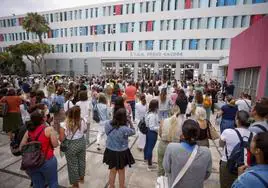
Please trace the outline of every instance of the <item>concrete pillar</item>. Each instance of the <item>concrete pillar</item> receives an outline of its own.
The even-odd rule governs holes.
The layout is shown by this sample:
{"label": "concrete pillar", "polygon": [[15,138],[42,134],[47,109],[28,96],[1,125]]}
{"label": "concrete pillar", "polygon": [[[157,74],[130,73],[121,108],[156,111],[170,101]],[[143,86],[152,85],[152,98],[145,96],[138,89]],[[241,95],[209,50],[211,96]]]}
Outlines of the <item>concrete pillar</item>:
{"label": "concrete pillar", "polygon": [[116,61],[115,63],[115,67],[116,75],[120,74],[119,73],[119,68],[120,64],[119,66],[119,61]]}
{"label": "concrete pillar", "polygon": [[176,62],[175,76],[176,81],[177,80],[181,80],[181,71],[180,66],[181,62]]}
{"label": "concrete pillar", "polygon": [[136,82],[138,79],[138,61],[135,61],[134,64],[134,81]]}

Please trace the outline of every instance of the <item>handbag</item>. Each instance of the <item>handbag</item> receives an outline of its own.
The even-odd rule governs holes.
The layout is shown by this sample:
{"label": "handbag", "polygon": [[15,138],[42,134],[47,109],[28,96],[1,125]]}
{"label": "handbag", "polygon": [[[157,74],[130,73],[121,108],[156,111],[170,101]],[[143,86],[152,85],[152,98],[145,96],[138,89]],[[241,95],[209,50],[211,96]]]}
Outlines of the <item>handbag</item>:
{"label": "handbag", "polygon": [[168,186],[168,180],[167,176],[161,176],[157,178],[157,180],[155,188],[174,188],[174,187],[181,179],[185,174],[187,170],[188,170],[192,163],[195,158],[196,154],[197,154],[198,146],[196,145],[191,154],[189,159],[188,159],[186,163],[181,170],[174,181],[171,187]]}
{"label": "handbag", "polygon": [[61,142],[60,147],[60,151],[63,152],[67,152],[68,150],[69,145],[71,140],[72,140],[78,129],[78,127],[75,132],[73,134],[70,140],[66,139],[66,136],[65,139]]}
{"label": "handbag", "polygon": [[221,138],[220,137],[216,129],[211,123],[209,120],[205,120],[207,121],[207,126],[208,126],[207,130],[207,134],[209,139],[214,140]]}

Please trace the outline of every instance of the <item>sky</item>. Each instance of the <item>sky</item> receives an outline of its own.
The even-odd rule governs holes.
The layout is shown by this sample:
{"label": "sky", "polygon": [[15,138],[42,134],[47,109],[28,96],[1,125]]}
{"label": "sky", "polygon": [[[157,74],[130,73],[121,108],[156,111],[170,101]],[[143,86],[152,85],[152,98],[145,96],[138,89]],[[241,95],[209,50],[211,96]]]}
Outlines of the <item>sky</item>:
{"label": "sky", "polygon": [[20,14],[24,14],[28,12],[36,12],[50,10],[65,8],[70,8],[72,7],[86,5],[95,4],[118,1],[119,0],[0,0],[0,17],[3,16],[10,16],[13,14],[17,15]]}

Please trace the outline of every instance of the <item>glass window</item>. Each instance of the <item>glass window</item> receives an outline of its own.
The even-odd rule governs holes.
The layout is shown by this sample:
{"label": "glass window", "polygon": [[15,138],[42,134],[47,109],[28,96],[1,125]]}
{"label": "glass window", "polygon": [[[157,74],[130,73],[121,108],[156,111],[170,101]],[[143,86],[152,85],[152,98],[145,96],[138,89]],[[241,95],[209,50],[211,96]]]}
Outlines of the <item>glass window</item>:
{"label": "glass window", "polygon": [[146,4],[146,13],[150,12],[149,11],[149,3],[151,2],[147,1]]}
{"label": "glass window", "polygon": [[160,40],[159,46],[159,50],[163,50],[163,40]]}
{"label": "glass window", "polygon": [[86,43],[86,52],[93,52],[93,43]]}
{"label": "glass window", "polygon": [[143,2],[140,2],[140,13],[143,13]]}
{"label": "glass window", "polygon": [[184,39],[182,41],[182,50],[186,50],[187,49],[186,45],[187,47],[187,41],[188,40]]}
{"label": "glass window", "polygon": [[241,26],[244,27],[248,27],[249,26],[247,17],[249,16],[242,16],[241,21]]}
{"label": "glass window", "polygon": [[167,28],[165,29],[170,30],[171,26],[170,25],[171,20],[167,20]]}
{"label": "glass window", "polygon": [[146,41],[145,42],[146,46],[145,50],[153,50],[154,41],[152,40],[148,40]]}
{"label": "glass window", "polygon": [[227,20],[228,20],[226,16],[224,16],[223,19],[223,28],[227,28]]}
{"label": "glass window", "polygon": [[93,18],[93,10],[95,9],[91,8],[90,9],[90,17]]}
{"label": "glass window", "polygon": [[160,30],[163,31],[164,29],[164,20],[161,20],[160,23]]}
{"label": "glass window", "polygon": [[168,5],[167,10],[169,11],[171,6],[170,5],[171,1],[169,0],[167,0],[167,7]]}
{"label": "glass window", "polygon": [[165,50],[169,50],[169,44],[170,40],[166,40],[166,43]]}
{"label": "glass window", "polygon": [[121,40],[119,43],[120,47],[120,51],[122,51],[123,43]]}
{"label": "glass window", "polygon": [[63,16],[61,11],[60,13],[60,20],[62,23],[63,20]]}
{"label": "glass window", "polygon": [[192,50],[197,50],[198,42],[199,41],[195,39],[191,39],[190,42],[190,44],[189,49]]}
{"label": "glass window", "polygon": [[173,26],[173,30],[177,30],[178,28],[178,20],[176,19],[175,18]]}
{"label": "glass window", "polygon": [[65,28],[65,37],[67,37],[68,33],[67,32],[67,28]]}
{"label": "glass window", "polygon": [[69,13],[70,19],[68,20],[73,20],[73,15],[71,10]]}
{"label": "glass window", "polygon": [[89,16],[88,13],[88,9],[85,10],[85,16],[87,20]]}
{"label": "glass window", "polygon": [[129,4],[126,4],[125,8],[126,6],[126,14],[129,14]]}
{"label": "glass window", "polygon": [[82,10],[80,8],[79,13],[79,19],[82,19]]}
{"label": "glass window", "polygon": [[53,14],[50,14],[50,21],[52,24],[53,20]]}
{"label": "glass window", "polygon": [[135,12],[135,3],[132,3],[132,14],[136,13]]}
{"label": "glass window", "polygon": [[156,1],[151,2],[153,3],[152,6],[152,12],[155,12],[155,9]]}
{"label": "glass window", "polygon": [[64,29],[61,29],[61,37],[65,36],[64,35]]}
{"label": "glass window", "polygon": [[166,0],[161,0],[161,11],[165,10],[164,9],[164,1]]}
{"label": "glass window", "polygon": [[76,9],[74,12],[74,20],[77,20],[78,16],[78,11]]}
{"label": "glass window", "polygon": [[98,8],[95,8],[95,16],[97,19],[98,15]]}
{"label": "glass window", "polygon": [[239,22],[239,17],[238,16],[234,16],[234,28],[238,28],[242,26],[241,25]]}
{"label": "glass window", "polygon": [[64,21],[67,21],[67,12],[64,12]]}
{"label": "glass window", "polygon": [[207,70],[212,70],[212,65],[213,64],[209,63],[207,65]]}
{"label": "glass window", "polygon": [[214,18],[210,17],[208,19],[208,29],[212,29],[215,28],[215,22]]}
{"label": "glass window", "polygon": [[88,27],[86,26],[84,27],[80,27],[79,30],[80,36],[87,36],[88,34]]}
{"label": "glass window", "polygon": [[222,27],[221,18],[220,17],[216,17],[215,20],[216,27],[217,29],[221,29]]}
{"label": "glass window", "polygon": [[172,50],[176,50],[176,40],[173,40],[172,43]]}

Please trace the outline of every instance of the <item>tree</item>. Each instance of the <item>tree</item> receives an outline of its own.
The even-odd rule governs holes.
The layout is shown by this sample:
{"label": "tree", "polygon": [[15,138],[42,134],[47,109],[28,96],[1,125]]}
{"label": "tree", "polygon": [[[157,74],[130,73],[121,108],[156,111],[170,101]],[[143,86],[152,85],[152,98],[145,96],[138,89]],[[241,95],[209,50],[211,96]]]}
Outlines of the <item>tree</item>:
{"label": "tree", "polygon": [[27,16],[24,18],[23,23],[23,29],[24,29],[28,32],[36,33],[39,39],[39,42],[42,43],[43,43],[42,36],[43,34],[48,32],[50,30],[50,26],[49,28],[48,24],[43,16],[38,14],[39,13],[27,13]]}
{"label": "tree", "polygon": [[[23,28],[28,32],[36,33],[39,39],[40,45],[39,47],[36,46],[32,49],[37,49],[41,50],[40,53],[40,58],[38,61],[40,60],[40,62],[38,62],[38,67],[40,72],[40,66],[44,65],[43,70],[42,68],[42,73],[46,74],[46,69],[44,63],[44,54],[48,52],[44,51],[42,51],[43,48],[41,47],[43,43],[42,36],[43,34],[48,32],[50,29],[47,22],[46,21],[44,16],[40,15],[37,13],[27,13],[27,16],[24,18],[23,23]],[[45,50],[45,48],[47,47],[43,46]]]}
{"label": "tree", "polygon": [[39,73],[43,72],[44,69],[43,64],[43,57],[45,53],[49,53],[50,52],[50,48],[48,44],[36,42],[36,43],[23,42],[16,45],[9,47],[9,50],[14,54],[20,55],[22,56],[26,56],[26,57],[30,62],[38,67],[39,71]]}
{"label": "tree", "polygon": [[0,72],[3,74],[14,74],[18,75],[25,76],[26,72],[26,66],[24,62],[23,61],[22,56],[14,54],[10,52],[4,52],[0,53]]}

